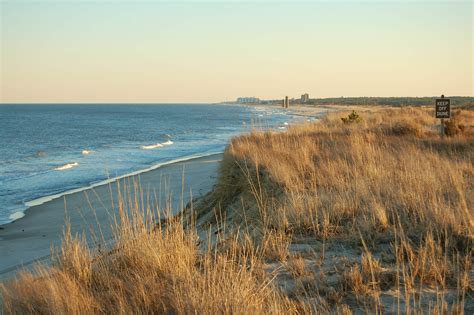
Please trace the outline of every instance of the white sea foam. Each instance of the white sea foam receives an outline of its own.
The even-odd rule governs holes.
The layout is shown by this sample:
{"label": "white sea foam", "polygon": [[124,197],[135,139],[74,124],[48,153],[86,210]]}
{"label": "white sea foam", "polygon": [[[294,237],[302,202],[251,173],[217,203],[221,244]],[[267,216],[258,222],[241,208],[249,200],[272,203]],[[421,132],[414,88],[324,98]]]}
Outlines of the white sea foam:
{"label": "white sea foam", "polygon": [[75,162],[71,163],[68,163],[64,165],[54,168],[54,170],[62,171],[65,170],[70,169],[79,165],[79,163]]}
{"label": "white sea foam", "polygon": [[282,123],[286,126],[288,125],[288,122],[286,122]]}
{"label": "white sea foam", "polygon": [[147,145],[141,146],[141,149],[147,150],[159,148],[168,145],[172,145],[174,141],[168,140],[165,142],[149,145]]}
{"label": "white sea foam", "polygon": [[23,212],[16,212],[12,214],[9,217],[9,219],[13,221],[16,220],[17,220],[25,216],[25,213]]}
{"label": "white sea foam", "polygon": [[159,143],[156,144],[148,145],[141,146],[141,149],[147,150],[159,148],[164,146],[163,145]]}
{"label": "white sea foam", "polygon": [[86,149],[82,151],[83,156],[84,155],[87,155],[92,153],[95,151],[91,150],[88,150]]}

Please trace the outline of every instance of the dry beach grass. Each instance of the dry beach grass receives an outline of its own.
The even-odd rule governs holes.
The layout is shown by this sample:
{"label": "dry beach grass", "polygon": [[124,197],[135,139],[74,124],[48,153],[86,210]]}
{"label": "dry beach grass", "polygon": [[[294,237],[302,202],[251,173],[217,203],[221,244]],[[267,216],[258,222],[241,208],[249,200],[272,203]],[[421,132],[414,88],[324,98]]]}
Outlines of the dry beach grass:
{"label": "dry beach grass", "polygon": [[112,249],[89,249],[82,239],[66,232],[61,253],[55,253],[53,268],[39,268],[35,274],[25,272],[0,288],[5,313],[199,313],[208,314],[231,313],[245,314],[338,313],[474,313],[473,250],[474,226],[474,171],[472,163],[474,150],[473,111],[458,111],[448,138],[439,136],[432,110],[421,108],[375,109],[359,112],[360,118],[349,119],[349,113],[332,113],[319,122],[297,125],[284,132],[258,131],[233,139],[225,153],[216,187],[211,193],[189,205],[184,214],[157,225],[151,219],[151,212],[159,211],[138,188],[130,189],[117,206],[121,215],[115,228],[115,244]]}

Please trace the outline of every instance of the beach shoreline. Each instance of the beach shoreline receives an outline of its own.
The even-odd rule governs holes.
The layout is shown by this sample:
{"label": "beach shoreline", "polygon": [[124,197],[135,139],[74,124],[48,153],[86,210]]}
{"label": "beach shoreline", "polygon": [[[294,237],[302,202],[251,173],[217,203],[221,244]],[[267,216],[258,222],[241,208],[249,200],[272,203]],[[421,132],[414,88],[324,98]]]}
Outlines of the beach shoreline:
{"label": "beach shoreline", "polygon": [[25,202],[24,204],[26,208],[23,210],[13,213],[10,218],[14,217],[11,222],[0,224],[0,230],[6,226],[15,222],[23,218],[27,215],[29,209],[33,207],[38,206],[62,197],[73,194],[78,193],[98,187],[115,183],[119,180],[126,178],[140,175],[168,165],[216,155],[222,154],[224,152],[211,152],[213,153],[208,153],[197,155],[186,156],[168,161],[157,163],[149,167],[114,177],[87,184],[87,185],[67,190],[49,195],[42,196]]}
{"label": "beach shoreline", "polygon": [[182,160],[157,166],[152,169],[135,174],[120,177],[106,183],[92,187],[84,188],[74,192],[64,193],[60,196],[30,207],[25,212],[25,216],[10,223],[0,226],[0,251],[2,259],[0,259],[0,279],[5,280],[15,275],[17,271],[23,267],[29,269],[37,262],[48,264],[51,247],[59,248],[67,218],[73,235],[85,234],[88,242],[92,247],[99,244],[95,236],[100,234],[102,239],[106,240],[112,238],[112,227],[117,210],[110,206],[116,202],[118,189],[126,189],[138,182],[144,194],[153,195],[152,205],[163,209],[171,205],[174,213],[193,199],[205,194],[212,189],[218,174],[218,166],[223,154],[216,153],[204,156],[187,158]]}

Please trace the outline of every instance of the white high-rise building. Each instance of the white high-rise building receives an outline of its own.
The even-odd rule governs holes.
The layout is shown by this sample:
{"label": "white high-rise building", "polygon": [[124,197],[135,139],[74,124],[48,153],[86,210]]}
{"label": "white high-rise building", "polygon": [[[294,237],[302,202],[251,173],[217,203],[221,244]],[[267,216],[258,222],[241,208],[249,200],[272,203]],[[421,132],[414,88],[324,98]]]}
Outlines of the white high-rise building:
{"label": "white high-rise building", "polygon": [[301,96],[301,103],[305,103],[309,101],[309,94],[307,93],[303,94]]}
{"label": "white high-rise building", "polygon": [[237,103],[246,104],[260,103],[260,99],[255,97],[240,97],[238,98],[237,99]]}

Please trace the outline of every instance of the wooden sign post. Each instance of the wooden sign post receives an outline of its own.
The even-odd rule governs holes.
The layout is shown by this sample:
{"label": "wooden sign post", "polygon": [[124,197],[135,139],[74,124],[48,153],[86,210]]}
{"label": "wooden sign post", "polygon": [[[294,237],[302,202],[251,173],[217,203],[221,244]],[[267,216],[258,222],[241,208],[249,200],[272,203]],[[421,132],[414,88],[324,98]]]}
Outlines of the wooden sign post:
{"label": "wooden sign post", "polygon": [[440,130],[441,132],[441,136],[443,137],[445,133],[444,128],[444,119],[449,119],[450,117],[450,99],[445,98],[442,94],[440,99],[436,99],[435,108],[435,117],[439,119],[441,119],[441,126]]}

